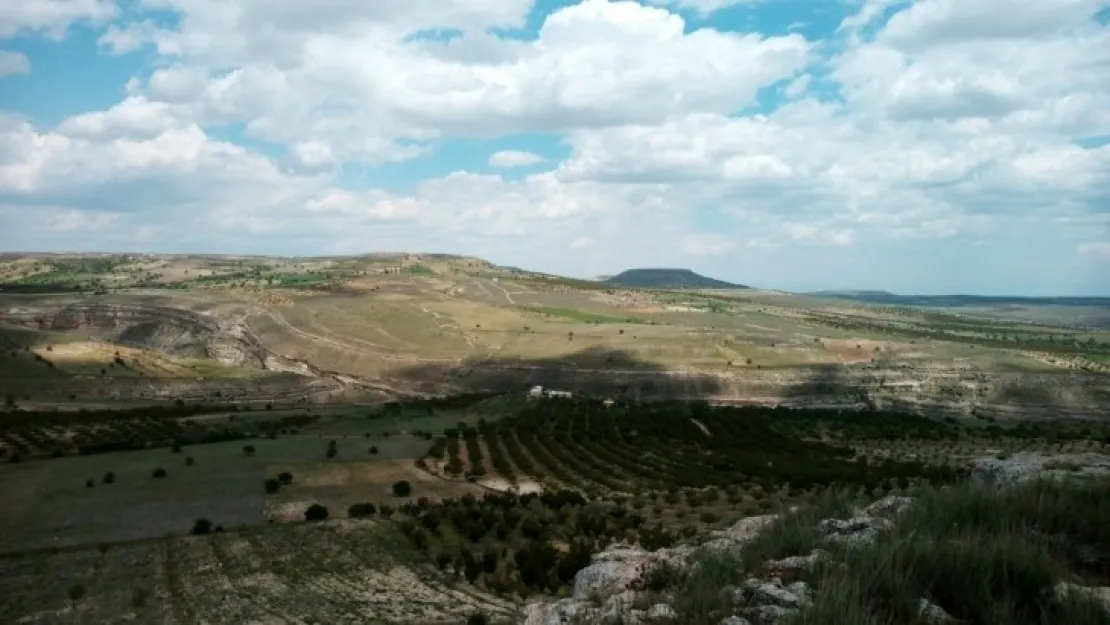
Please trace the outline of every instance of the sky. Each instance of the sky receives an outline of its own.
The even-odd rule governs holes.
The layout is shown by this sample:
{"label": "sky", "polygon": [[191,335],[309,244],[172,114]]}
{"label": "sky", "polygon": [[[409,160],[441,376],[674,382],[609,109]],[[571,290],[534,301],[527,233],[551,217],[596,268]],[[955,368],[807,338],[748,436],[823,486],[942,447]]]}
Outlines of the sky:
{"label": "sky", "polygon": [[615,273],[631,267],[684,267],[724,280],[785,290],[880,289],[910,294],[1110,295],[1110,0],[314,0],[36,0],[0,3],[0,249],[11,251],[124,251],[326,255],[397,251],[469,254],[511,266],[581,277]]}

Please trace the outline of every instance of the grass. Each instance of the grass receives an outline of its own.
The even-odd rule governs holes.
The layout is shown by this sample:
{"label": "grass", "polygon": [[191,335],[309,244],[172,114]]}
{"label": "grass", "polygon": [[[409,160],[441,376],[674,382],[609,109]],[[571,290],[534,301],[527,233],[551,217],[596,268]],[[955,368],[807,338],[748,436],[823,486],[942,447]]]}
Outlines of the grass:
{"label": "grass", "polygon": [[581,323],[606,324],[618,323],[623,324],[652,324],[650,320],[634,317],[620,317],[576,309],[547,306],[523,307],[524,312],[559,318]]}
{"label": "grass", "polygon": [[[165,448],[26,462],[0,466],[0,487],[9,510],[0,520],[0,552],[137,539],[187,532],[195,518],[204,517],[227,527],[264,523],[267,502],[263,487],[264,479],[275,476],[279,466],[297,473],[297,467],[325,461],[326,442],[316,436],[293,435],[279,438],[185,446],[179,455]],[[418,457],[426,451],[427,441],[401,436],[384,439],[362,438],[336,441],[340,454],[329,465],[336,468],[351,460],[363,467],[396,459]],[[299,493],[305,500],[324,493],[346,497],[342,483],[336,487],[324,485],[319,492],[303,487]],[[150,477],[155,468],[165,468],[169,476],[161,480]],[[108,470],[116,474],[115,484],[102,484],[102,478]],[[252,457],[244,456],[242,449],[248,443],[258,450]],[[187,455],[196,459],[193,467],[184,465]],[[367,451],[372,444],[380,449],[373,457]],[[85,480],[94,479],[95,487],[86,488]]]}
{"label": "grass", "polygon": [[[1036,482],[1002,492],[967,482],[945,489],[922,489],[916,502],[889,533],[881,536],[874,545],[857,549],[832,549],[834,557],[812,575],[816,591],[812,604],[790,622],[799,625],[840,625],[844,623],[884,625],[919,623],[918,604],[923,597],[968,624],[1004,623],[1099,625],[1110,623],[1110,615],[1091,601],[1075,596],[1060,598],[1054,588],[1063,580],[1101,586],[1110,572],[1110,490],[1105,482],[1075,482],[1059,483]],[[744,566],[783,556],[807,553],[819,545],[809,523],[828,512],[820,506],[845,499],[838,494],[798,514],[784,516],[745,551]],[[684,591],[695,602],[708,591],[702,586]]]}

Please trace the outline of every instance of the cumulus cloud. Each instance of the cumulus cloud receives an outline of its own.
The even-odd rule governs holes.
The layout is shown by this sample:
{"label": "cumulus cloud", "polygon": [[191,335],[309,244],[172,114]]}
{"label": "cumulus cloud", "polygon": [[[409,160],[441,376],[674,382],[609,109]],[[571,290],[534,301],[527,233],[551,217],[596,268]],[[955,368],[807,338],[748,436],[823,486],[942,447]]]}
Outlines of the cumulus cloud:
{"label": "cumulus cloud", "polygon": [[80,22],[101,23],[114,18],[119,11],[115,0],[35,0],[26,2],[8,2],[0,3],[0,39],[19,34],[41,32],[55,39],[61,38],[72,24]]}
{"label": "cumulus cloud", "polygon": [[499,151],[491,155],[488,161],[490,166],[497,168],[510,168],[531,166],[544,162],[544,158],[536,154],[528,152],[511,150]]}
{"label": "cumulus cloud", "polygon": [[[128,82],[123,100],[102,110],[78,111],[50,127],[16,115],[0,116],[0,207],[6,227],[0,244],[37,240],[42,246],[113,241],[118,229],[137,229],[151,246],[260,247],[254,251],[339,252],[375,249],[420,249],[475,253],[511,264],[589,275],[695,256],[723,271],[758,265],[767,276],[862,270],[846,260],[876,249],[991,249],[1037,238],[1062,263],[1104,256],[1110,197],[1110,146],[1090,139],[1110,135],[1110,27],[1096,19],[1096,0],[976,0],[862,0],[829,41],[713,29],[685,22],[678,9],[707,14],[738,2],[727,0],[634,2],[585,0],[533,17],[529,0],[411,0],[402,4],[337,0],[315,8],[257,0],[143,0],[181,18],[156,22],[139,11],[102,31],[99,45],[111,54],[131,54],[149,45],[158,62]],[[449,141],[511,137],[525,132],[557,135],[570,152],[552,163],[530,152],[505,150],[488,157],[491,168],[534,167],[523,178],[481,174],[468,162],[451,163],[448,174],[380,188],[360,183],[386,162],[402,171],[413,158],[434,159]],[[52,13],[0,8],[0,33],[56,33],[76,21],[100,22],[113,16],[113,3],[49,1]],[[759,93],[770,88],[785,100],[752,114]],[[1081,274],[1076,288],[1110,288],[1109,278]],[[897,273],[896,263],[877,263],[874,276]]]}
{"label": "cumulus cloud", "polygon": [[23,53],[0,50],[0,78],[9,75],[30,73],[31,67],[29,60]]}

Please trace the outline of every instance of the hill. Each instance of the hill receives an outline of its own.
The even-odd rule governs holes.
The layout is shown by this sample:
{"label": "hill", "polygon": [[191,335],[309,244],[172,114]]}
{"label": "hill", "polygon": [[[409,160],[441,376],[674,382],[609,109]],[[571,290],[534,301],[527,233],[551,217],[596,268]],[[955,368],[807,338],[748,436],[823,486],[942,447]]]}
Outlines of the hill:
{"label": "hill", "polygon": [[845,291],[820,291],[808,295],[871,303],[904,306],[949,307],[998,306],[1084,306],[1103,307],[1110,306],[1110,298],[1106,297],[1063,296],[1053,297],[1021,296],[989,296],[956,294],[950,295],[900,295],[884,291],[849,290]]}
{"label": "hill", "polygon": [[715,289],[729,289],[748,288],[747,286],[734,284],[706,277],[687,269],[661,268],[643,268],[624,271],[603,281],[604,283],[622,286],[645,288],[692,288]]}

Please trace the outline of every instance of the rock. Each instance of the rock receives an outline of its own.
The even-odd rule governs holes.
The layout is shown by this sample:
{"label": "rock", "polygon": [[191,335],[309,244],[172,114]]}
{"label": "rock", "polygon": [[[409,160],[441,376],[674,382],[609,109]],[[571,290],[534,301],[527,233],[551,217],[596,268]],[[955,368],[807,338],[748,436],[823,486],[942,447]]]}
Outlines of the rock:
{"label": "rock", "polygon": [[578,572],[575,577],[573,596],[581,600],[596,596],[606,597],[627,588],[630,584],[638,579],[651,561],[651,553],[641,548],[622,544],[615,544],[608,547],[603,551],[593,556],[592,563]]}
{"label": "rock", "polygon": [[757,619],[761,625],[771,625],[798,612],[796,609],[773,605],[761,605],[749,610]]}
{"label": "rock", "polygon": [[765,570],[773,574],[796,574],[814,569],[820,560],[828,555],[824,550],[816,549],[807,556],[792,556],[778,560],[768,561],[765,565]]}
{"label": "rock", "polygon": [[537,603],[528,605],[525,609],[525,615],[524,625],[563,625],[574,622],[591,622],[600,619],[600,611],[589,605],[574,599],[563,599],[552,603]]}
{"label": "rock", "polygon": [[778,514],[771,514],[744,518],[725,530],[714,531],[710,542],[727,541],[736,547],[741,547],[752,541],[766,526],[778,519]]}
{"label": "rock", "polygon": [[873,543],[877,534],[881,531],[889,530],[893,525],[891,521],[882,517],[857,516],[847,520],[835,519],[825,519],[819,523],[818,529],[824,540],[844,545],[850,547],[855,547]]}
{"label": "rock", "polygon": [[930,625],[944,625],[950,623],[955,623],[957,620],[949,614],[941,607],[933,603],[922,597],[919,601],[918,613],[922,621]]}
{"label": "rock", "polygon": [[971,475],[972,479],[1000,487],[1004,487],[1024,482],[1036,478],[1060,479],[1067,478],[1089,478],[1110,474],[1110,456],[1095,453],[1053,454],[1048,455],[1031,452],[1024,452],[1002,459],[992,457],[975,460],[970,463]]}
{"label": "rock", "polygon": [[1071,595],[1076,595],[1092,599],[1100,603],[1106,611],[1110,611],[1110,587],[1090,587],[1064,582],[1060,582],[1054,589],[1055,593],[1058,598],[1062,599]]}
{"label": "rock", "polygon": [[785,589],[798,598],[802,604],[807,604],[810,600],[810,595],[811,591],[809,585],[803,581],[797,581],[788,585]]}
{"label": "rock", "polygon": [[753,578],[746,581],[745,585],[751,593],[750,602],[763,606],[777,606],[787,608],[798,608],[805,604],[805,597],[801,597],[781,586],[781,583],[767,582]]}
{"label": "rock", "polygon": [[899,516],[914,503],[914,499],[909,497],[894,495],[890,495],[872,503],[860,511],[860,516],[873,517],[879,517],[892,520]]}
{"label": "rock", "polygon": [[664,603],[659,603],[651,607],[647,612],[647,617],[650,619],[657,619],[674,620],[678,618],[678,614],[672,606]]}
{"label": "rock", "polygon": [[717,625],[751,625],[749,621],[739,616],[734,615],[725,618],[720,621]]}

